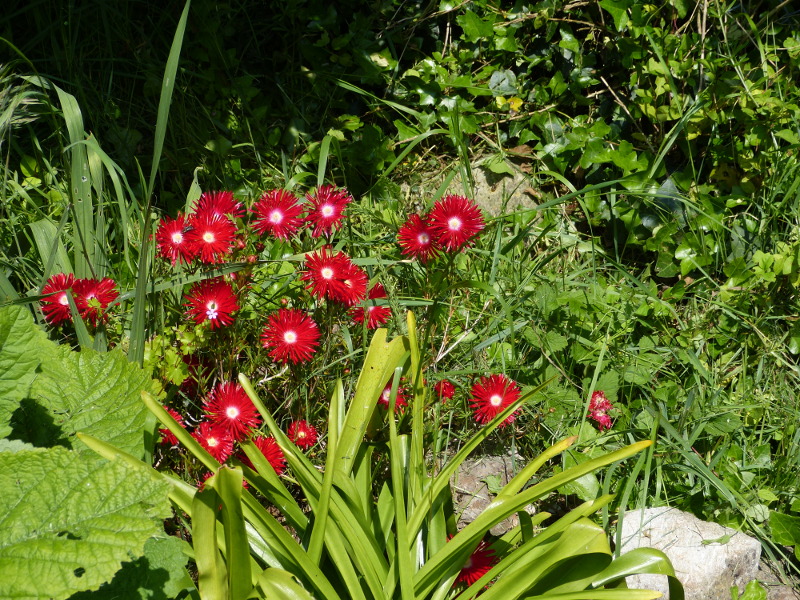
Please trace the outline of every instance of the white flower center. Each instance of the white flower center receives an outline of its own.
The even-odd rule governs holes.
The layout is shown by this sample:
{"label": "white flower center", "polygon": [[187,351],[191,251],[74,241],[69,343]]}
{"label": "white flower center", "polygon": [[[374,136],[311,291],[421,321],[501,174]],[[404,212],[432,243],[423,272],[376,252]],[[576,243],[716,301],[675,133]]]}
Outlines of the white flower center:
{"label": "white flower center", "polygon": [[183,241],[183,234],[180,232],[176,232],[172,234],[171,239],[174,244],[181,244]]}
{"label": "white flower center", "polygon": [[320,209],[320,211],[323,216],[324,217],[329,218],[335,215],[335,209],[332,205],[328,204],[324,204]]}
{"label": "white flower center", "polygon": [[283,220],[283,213],[279,210],[275,209],[270,213],[269,218],[270,222],[274,224],[280,224]]}
{"label": "white flower center", "polygon": [[457,217],[451,217],[448,221],[448,229],[451,231],[459,231],[462,226],[462,220]]}
{"label": "white flower center", "polygon": [[289,330],[291,331],[286,331],[283,336],[284,341],[289,344],[293,344],[297,342],[298,337],[296,333],[296,332]]}
{"label": "white flower center", "polygon": [[237,419],[240,413],[239,409],[233,406],[231,406],[226,409],[226,416],[230,419]]}
{"label": "white flower center", "polygon": [[209,447],[215,447],[220,444],[219,443],[219,442],[216,438],[210,437],[208,438],[207,439],[207,443]]}
{"label": "white flower center", "polygon": [[321,269],[320,273],[323,279],[329,280],[333,278],[334,276],[334,270],[329,267],[325,267]]}
{"label": "white flower center", "polygon": [[490,397],[489,401],[492,406],[497,407],[501,406],[503,401],[503,397],[497,394],[495,394]]}
{"label": "white flower center", "polygon": [[208,231],[203,234],[202,238],[204,242],[208,243],[212,243],[216,241],[216,240],[215,236],[213,232]]}
{"label": "white flower center", "polygon": [[60,295],[58,299],[59,304],[66,306],[70,303],[69,302],[66,294],[65,293],[61,295]]}
{"label": "white flower center", "polygon": [[212,300],[212,301],[208,302],[206,306],[207,310],[206,311],[207,317],[210,319],[216,319],[218,316],[218,306],[217,302]]}
{"label": "white flower center", "polygon": [[422,245],[426,245],[430,243],[430,236],[426,233],[420,233],[417,237],[417,239],[418,243]]}

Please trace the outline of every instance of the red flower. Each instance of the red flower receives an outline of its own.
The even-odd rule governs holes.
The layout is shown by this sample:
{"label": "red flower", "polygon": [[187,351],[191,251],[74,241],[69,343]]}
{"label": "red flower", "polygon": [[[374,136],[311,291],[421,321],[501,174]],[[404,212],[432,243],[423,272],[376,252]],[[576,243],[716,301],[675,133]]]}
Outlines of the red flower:
{"label": "red flower", "polygon": [[[472,401],[471,406],[474,412],[474,418],[477,423],[487,423],[520,398],[521,394],[519,387],[514,381],[501,374],[496,374],[482,378],[471,388]],[[515,417],[514,413],[502,422],[500,428],[513,421]]]}
{"label": "red flower", "polygon": [[197,201],[194,207],[194,215],[199,216],[208,216],[216,218],[220,218],[229,215],[235,218],[244,216],[244,207],[242,203],[236,202],[232,191],[215,191],[211,192],[204,192]]}
{"label": "red flower", "polygon": [[[161,444],[172,446],[178,445],[178,440],[174,433],[166,427],[163,427],[158,430],[161,435]],[[180,426],[185,428],[185,423],[182,416],[172,408],[164,407],[167,411]]]}
{"label": "red flower", "polygon": [[285,363],[290,362],[295,364],[310,360],[318,344],[320,333],[317,325],[310,316],[300,309],[280,309],[270,316],[267,324],[261,336],[262,343],[265,348],[272,348],[269,354],[274,360]]}
{"label": "red flower", "polygon": [[323,234],[328,234],[338,227],[343,216],[343,212],[346,207],[353,199],[346,189],[339,189],[327,184],[316,189],[314,193],[306,193],[306,198],[310,206],[305,221],[313,225],[312,237],[318,237]]}
{"label": "red flower", "polygon": [[[388,410],[390,406],[392,382],[389,382],[384,389],[378,400],[378,403]],[[406,389],[402,386],[398,386],[396,398],[396,410],[402,412],[407,405],[407,401],[405,397]]]}
{"label": "red flower", "polygon": [[179,259],[188,264],[194,258],[195,252],[195,247],[187,239],[186,234],[189,227],[189,223],[183,215],[179,214],[174,220],[167,217],[161,220],[156,232],[157,253],[162,257],[171,261],[173,267]]}
{"label": "red flower", "polygon": [[189,292],[185,297],[186,314],[198,324],[208,320],[212,329],[229,325],[234,321],[232,314],[240,308],[231,285],[220,278],[204,280],[193,285]]}
{"label": "red flower", "polygon": [[412,214],[398,232],[398,242],[401,247],[401,254],[419,259],[421,262],[425,263],[432,259],[436,258],[439,252],[439,248],[432,231],[426,221],[416,214]]}
{"label": "red flower", "polygon": [[72,288],[78,310],[82,318],[89,321],[93,324],[106,319],[105,310],[119,295],[114,280],[109,278],[105,278],[101,280],[91,279],[77,279],[74,283]]}
{"label": "red flower", "polygon": [[274,438],[270,436],[268,437],[261,436],[253,438],[253,442],[259,449],[275,471],[277,475],[281,475],[285,469],[286,463],[284,453]]}
{"label": "red flower", "polygon": [[220,382],[212,391],[204,407],[209,416],[212,423],[222,426],[231,438],[235,441],[242,441],[256,427],[260,425],[261,419],[256,408],[239,383]]}
{"label": "red flower", "polygon": [[455,388],[452,382],[448,380],[444,379],[437,382],[434,386],[434,390],[437,394],[439,398],[442,402],[446,402],[447,400],[452,399],[455,393]]}
{"label": "red flower", "polygon": [[200,444],[204,448],[220,463],[224,462],[230,455],[233,449],[233,439],[229,437],[224,428],[209,421],[203,421],[199,425],[192,434],[192,435]]}
{"label": "red flower", "polygon": [[48,296],[40,299],[41,309],[45,318],[46,322],[52,325],[58,325],[66,321],[71,321],[71,314],[66,291],[71,289],[75,282],[75,278],[73,274],[58,273],[51,276],[45,285],[42,289],[42,295]]}
{"label": "red flower", "polygon": [[224,257],[231,252],[235,240],[236,228],[232,221],[225,216],[217,216],[210,214],[196,214],[191,217],[189,221],[191,228],[185,235],[186,242],[193,246],[195,251],[199,255],[202,262],[212,264],[222,262]]}
{"label": "red flower", "polygon": [[307,270],[301,275],[300,279],[309,282],[305,285],[312,295],[319,299],[325,298],[344,302],[347,299],[352,297],[351,288],[346,282],[349,278],[354,277],[354,271],[355,267],[347,256],[342,252],[334,252],[327,246],[322,248],[317,252],[307,255],[305,262]]}
{"label": "red flower", "polygon": [[463,583],[467,586],[472,585],[488,572],[497,561],[497,558],[492,550],[485,541],[481,541],[480,543],[464,564],[460,572],[455,581],[455,584]]}
{"label": "red flower", "polygon": [[[384,305],[375,305],[371,303],[366,308],[358,306],[350,309],[350,313],[353,319],[356,323],[362,323],[366,320],[368,329],[374,329],[386,323],[391,317],[391,307]],[[369,290],[368,299],[388,298],[386,292],[382,284],[378,282]]]}
{"label": "red flower", "polygon": [[273,190],[264,192],[260,198],[252,207],[252,211],[256,218],[253,224],[253,229],[261,235],[268,233],[280,239],[287,239],[296,233],[304,221],[300,216],[304,210],[302,206],[297,204],[297,197],[285,190]]}
{"label": "red flower", "polygon": [[613,423],[611,419],[606,413],[613,408],[613,406],[602,391],[594,391],[590,399],[588,417],[597,422],[599,431],[603,431],[611,428]]}
{"label": "red flower", "polygon": [[353,306],[365,299],[367,292],[367,287],[369,279],[364,270],[354,264],[350,263],[349,267],[344,276],[343,283],[342,295],[335,299],[349,306]]}
{"label": "red flower", "polygon": [[428,217],[428,225],[438,244],[447,251],[458,250],[470,244],[475,236],[486,226],[480,209],[470,200],[463,196],[449,195],[435,203]]}
{"label": "red flower", "polygon": [[303,450],[307,450],[313,446],[317,441],[318,437],[318,433],[315,427],[304,420],[292,421],[288,429],[287,436],[296,445]]}

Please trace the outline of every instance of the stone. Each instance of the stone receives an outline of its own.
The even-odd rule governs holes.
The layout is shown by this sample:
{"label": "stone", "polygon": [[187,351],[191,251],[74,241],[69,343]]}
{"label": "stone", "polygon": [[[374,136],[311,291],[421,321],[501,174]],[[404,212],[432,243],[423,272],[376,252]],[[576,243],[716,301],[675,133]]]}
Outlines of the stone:
{"label": "stone", "polygon": [[[476,519],[489,504],[494,496],[487,482],[492,483],[492,489],[496,485],[501,488],[524,466],[521,457],[501,456],[488,456],[476,459],[468,459],[460,465],[451,481],[459,530]],[[491,535],[500,536],[519,524],[519,519],[517,515],[513,515],[490,530]],[[530,514],[535,513],[535,508],[531,505],[525,509]]]}
{"label": "stone", "polygon": [[[621,537],[622,542],[621,555],[639,547],[651,547],[663,551],[672,562],[676,575],[683,585],[687,600],[731,600],[730,587],[736,584],[741,592],[749,582],[757,577],[761,548],[757,540],[741,532],[713,523],[703,521],[688,513],[670,507],[660,507],[628,512],[623,515]],[[663,593],[665,599],[669,599],[666,576],[652,575],[639,575],[627,578],[628,588],[652,589]]]}
{"label": "stone", "polygon": [[[795,581],[793,585],[788,585],[781,579],[787,574],[780,575],[762,558],[757,576],[760,585],[767,590],[767,600],[800,600],[800,582]],[[787,553],[791,553],[792,549],[788,549]]]}

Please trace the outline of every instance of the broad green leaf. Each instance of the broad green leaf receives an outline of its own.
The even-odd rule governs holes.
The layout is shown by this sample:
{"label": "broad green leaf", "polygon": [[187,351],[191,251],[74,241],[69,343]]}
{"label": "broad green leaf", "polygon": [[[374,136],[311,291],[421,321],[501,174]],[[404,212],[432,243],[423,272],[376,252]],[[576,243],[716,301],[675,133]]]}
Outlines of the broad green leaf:
{"label": "broad green leaf", "polygon": [[800,544],[800,517],[788,515],[778,512],[770,511],[769,516],[769,522],[772,538],[775,543],[781,544],[789,546]]}
{"label": "broad green leaf", "polygon": [[45,597],[65,598],[78,591],[93,590],[112,579],[123,563],[143,554],[145,542],[160,532],[162,520],[171,513],[167,497],[169,486],[153,475],[128,469],[122,461],[107,462],[83,456],[63,448],[51,448],[4,453],[0,464],[0,573],[4,597],[20,600]]}
{"label": "broad green leaf", "polygon": [[12,413],[18,409],[20,401],[29,395],[30,387],[37,375],[37,370],[42,360],[55,351],[56,346],[48,340],[46,335],[34,322],[30,311],[25,307],[18,305],[12,305],[0,309],[0,436],[5,438],[11,431],[9,424]]}
{"label": "broad green leaf", "polygon": [[195,586],[185,567],[188,560],[188,554],[191,550],[187,542],[177,537],[162,535],[148,539],[144,546],[144,554],[136,559],[124,563],[113,579],[93,592],[82,592],[72,595],[69,600],[107,600],[111,598],[122,598],[134,600],[169,600],[176,597],[185,590],[194,590]]}
{"label": "broad green leaf", "polygon": [[[56,358],[42,364],[41,372],[31,388],[30,396],[36,403],[42,418],[49,418],[61,434],[58,443],[73,445],[72,434],[81,431],[109,442],[122,451],[141,457],[144,452],[143,434],[147,410],[139,398],[142,390],[154,391],[154,385],[148,374],[135,364],[129,363],[123,354],[116,350],[106,353],[99,353],[89,350],[74,352],[65,347],[59,349]],[[81,452],[89,452],[80,444],[74,444],[75,449]]]}

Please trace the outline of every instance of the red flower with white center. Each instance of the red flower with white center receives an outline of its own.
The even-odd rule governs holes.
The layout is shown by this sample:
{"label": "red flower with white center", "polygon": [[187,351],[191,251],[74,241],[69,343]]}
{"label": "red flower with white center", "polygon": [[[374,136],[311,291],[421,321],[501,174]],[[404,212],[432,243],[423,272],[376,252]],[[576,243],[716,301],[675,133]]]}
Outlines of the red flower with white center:
{"label": "red flower with white center", "polygon": [[281,475],[285,469],[286,463],[284,453],[274,438],[270,436],[267,437],[261,436],[253,438],[253,443],[261,452],[272,467],[277,475]]}
{"label": "red flower with white center", "polygon": [[235,201],[232,191],[214,191],[212,192],[204,192],[197,201],[194,207],[194,215],[199,216],[208,216],[218,218],[229,215],[235,218],[243,217],[245,213],[244,207],[242,203]]}
{"label": "red flower with white center", "polygon": [[318,237],[323,234],[329,234],[340,225],[344,210],[353,199],[346,189],[339,189],[329,184],[318,188],[312,193],[306,194],[306,199],[309,205],[305,221],[313,226],[312,237]]}
{"label": "red flower with white center", "polygon": [[189,292],[185,297],[186,314],[198,324],[209,320],[211,329],[229,325],[234,322],[233,313],[240,308],[231,285],[220,278],[204,280],[193,285]]}
{"label": "red flower with white center", "polygon": [[[405,395],[407,390],[402,386],[398,386],[396,398],[396,411],[402,412],[407,405],[407,401]],[[378,400],[379,404],[388,410],[390,406],[392,382],[390,382],[383,390]]]}
{"label": "red flower with white center", "polygon": [[240,441],[246,438],[252,430],[260,425],[261,421],[260,415],[241,385],[237,383],[220,382],[211,392],[204,408],[212,423],[223,427],[234,441]]}
{"label": "red flower with white center", "polygon": [[[521,392],[516,382],[501,374],[495,374],[490,376],[481,378],[471,389],[472,400],[471,404],[476,422],[485,424],[489,422],[513,403],[520,398]],[[513,412],[508,418],[499,425],[502,427],[512,422],[516,418]]]}
{"label": "red flower with white center", "polygon": [[318,437],[318,433],[315,427],[304,420],[292,421],[288,429],[287,436],[296,445],[303,450],[307,450],[313,446],[317,441]]}
{"label": "red flower with white center", "polygon": [[291,193],[285,190],[265,191],[251,209],[256,218],[252,225],[254,230],[261,235],[268,233],[280,239],[286,240],[296,233],[303,222],[301,216],[304,211],[303,205],[297,204],[297,198]]}
{"label": "red flower with white center", "polygon": [[195,250],[194,245],[188,242],[186,238],[186,233],[189,227],[189,223],[183,215],[179,214],[174,220],[167,217],[161,220],[155,234],[157,246],[157,252],[159,256],[169,260],[173,266],[180,260],[188,264],[194,258]]}
{"label": "red flower with white center", "polygon": [[349,306],[353,306],[365,299],[367,292],[367,287],[369,279],[365,271],[356,265],[351,263],[343,279],[344,288],[342,288],[340,296],[335,299]]}
{"label": "red flower with white center", "polygon": [[192,434],[192,435],[201,445],[205,449],[220,463],[225,462],[232,452],[233,448],[233,440],[227,433],[224,428],[209,421],[203,421],[199,425]]}
{"label": "red flower with white center", "polygon": [[294,364],[307,361],[311,359],[319,343],[320,333],[318,326],[308,314],[299,309],[280,309],[269,317],[268,322],[261,336],[262,345],[270,350],[269,354],[274,360],[285,363],[290,362]]}
{"label": "red flower with white center", "polygon": [[71,289],[75,282],[75,278],[73,274],[58,273],[51,276],[45,285],[42,289],[42,295],[47,296],[40,300],[41,309],[44,315],[46,322],[52,325],[58,325],[64,322],[72,319],[67,295],[67,291]]}
{"label": "red flower with white center", "polygon": [[461,570],[454,583],[469,586],[473,584],[486,574],[497,563],[497,558],[493,551],[485,541],[481,541],[480,543],[463,565]]}
{"label": "red flower with white center", "polygon": [[485,226],[482,212],[474,202],[462,196],[450,195],[435,203],[427,219],[428,225],[438,244],[447,251],[455,251],[469,245]]}
{"label": "red flower with white center", "polygon": [[426,263],[430,260],[435,259],[439,253],[439,248],[433,233],[428,224],[423,218],[416,214],[412,214],[398,231],[398,242],[401,247],[401,254],[419,259],[421,262]]}
{"label": "red flower with white center", "polygon": [[74,283],[72,289],[78,309],[82,318],[96,324],[100,321],[107,320],[106,309],[119,295],[114,280],[109,278],[103,278],[102,280],[90,279],[77,279]]}
{"label": "red flower with white center", "polygon": [[613,424],[612,419],[605,413],[613,408],[613,406],[602,391],[594,391],[590,399],[588,417],[596,422],[600,431],[603,431],[611,428]]}
{"label": "red flower with white center", "polygon": [[217,216],[209,214],[195,214],[189,220],[191,229],[186,232],[185,237],[187,243],[191,244],[202,262],[210,264],[223,262],[225,256],[231,253],[235,241],[236,227],[232,221],[226,216]]}
{"label": "red flower with white center", "polygon": [[[166,427],[163,427],[158,430],[161,436],[160,444],[172,446],[177,446],[179,442],[174,433]],[[185,423],[182,416],[178,412],[171,408],[165,407],[165,409],[180,426],[185,428]]]}
{"label": "red flower with white center", "polygon": [[354,266],[349,258],[342,252],[333,252],[331,248],[327,246],[314,253],[307,255],[305,261],[306,269],[302,274],[300,279],[307,282],[306,287],[312,295],[319,299],[330,299],[340,301],[351,296],[350,287],[345,281],[353,275]]}
{"label": "red flower with white center", "polygon": [[437,382],[434,386],[434,390],[437,394],[439,398],[442,402],[446,402],[448,400],[453,398],[455,393],[455,386],[448,380],[444,379]]}
{"label": "red flower with white center", "polygon": [[[366,319],[367,329],[374,329],[386,323],[391,317],[391,307],[384,305],[376,305],[372,302],[365,308],[360,306],[350,309],[351,316],[356,323],[363,323]],[[372,300],[388,297],[382,284],[378,282],[369,290],[368,299]]]}

